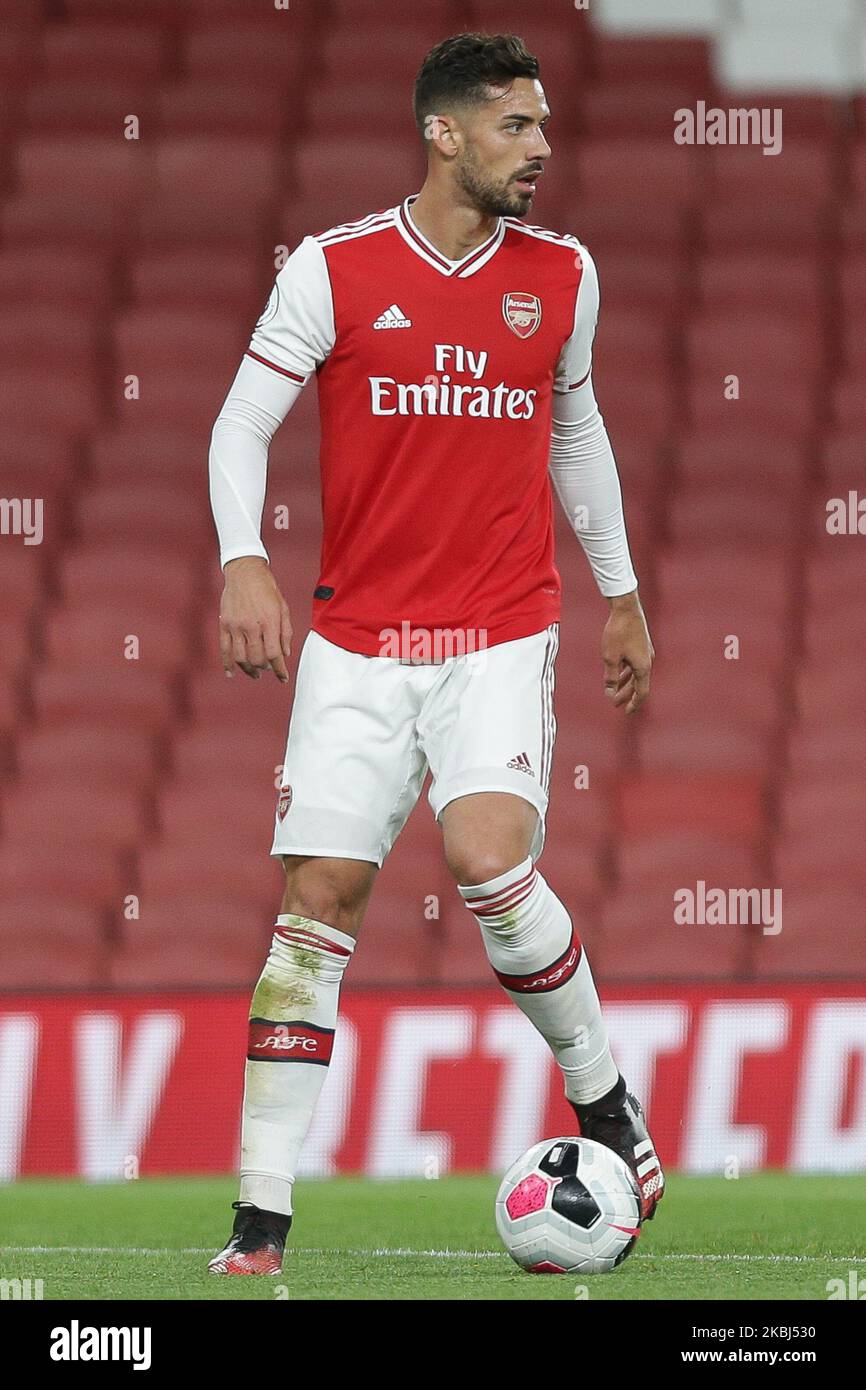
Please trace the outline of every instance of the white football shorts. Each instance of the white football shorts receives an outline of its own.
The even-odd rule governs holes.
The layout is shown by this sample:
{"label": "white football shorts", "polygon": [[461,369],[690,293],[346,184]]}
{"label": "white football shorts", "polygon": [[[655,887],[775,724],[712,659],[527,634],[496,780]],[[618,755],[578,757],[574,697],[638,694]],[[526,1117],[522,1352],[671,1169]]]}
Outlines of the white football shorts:
{"label": "white football shorts", "polygon": [[465,794],[496,791],[513,793],[532,803],[540,817],[531,851],[534,860],[541,854],[556,725],[553,711],[554,667],[558,643],[558,623],[538,633],[433,664],[410,664],[394,657],[373,657],[348,651],[310,631],[300,656],[271,854],[361,859],[381,867],[418,799],[429,767],[432,777],[428,801],[437,820],[448,803]]}

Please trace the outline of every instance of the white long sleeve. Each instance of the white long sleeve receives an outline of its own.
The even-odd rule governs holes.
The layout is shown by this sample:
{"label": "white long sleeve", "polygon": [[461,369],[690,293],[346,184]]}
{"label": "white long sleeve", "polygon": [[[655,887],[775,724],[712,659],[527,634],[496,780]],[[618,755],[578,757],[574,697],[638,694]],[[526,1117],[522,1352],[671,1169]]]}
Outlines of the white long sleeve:
{"label": "white long sleeve", "polygon": [[210,501],[220,545],[220,562],[223,566],[233,559],[249,554],[269,558],[260,536],[267,479],[268,450],[271,440],[304,388],[246,355],[242,362],[212,431],[209,458]]}
{"label": "white long sleeve", "polygon": [[220,545],[220,564],[249,554],[269,558],[261,538],[269,444],[306,383],[334,346],[335,332],[331,289],[322,246],[309,236],[298,245],[277,275],[267,303],[254,329],[248,349],[213,428],[209,457],[210,499]]}
{"label": "white long sleeve", "polygon": [[628,546],[619,479],[612,447],[596,401],[590,376],[584,383],[566,393],[554,392],[553,415],[549,471],[557,495],[584,550],[601,593],[609,598],[630,592],[638,586]]}

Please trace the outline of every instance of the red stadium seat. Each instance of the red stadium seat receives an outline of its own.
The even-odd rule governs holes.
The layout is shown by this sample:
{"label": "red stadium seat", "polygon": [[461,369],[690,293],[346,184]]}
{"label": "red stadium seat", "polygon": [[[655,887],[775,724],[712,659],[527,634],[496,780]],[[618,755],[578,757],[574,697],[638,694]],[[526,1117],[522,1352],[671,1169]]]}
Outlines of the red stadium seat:
{"label": "red stadium seat", "polygon": [[128,544],[150,549],[162,546],[176,553],[179,549],[201,547],[214,541],[212,523],[201,498],[191,495],[187,486],[164,481],[160,484],[140,481],[135,485],[106,483],[88,490],[80,498],[77,533],[85,544],[94,544],[110,536],[114,542]]}
{"label": "red stadium seat", "polygon": [[856,429],[860,431],[866,429],[866,402],[862,389],[862,370],[856,366],[845,370],[841,376],[837,377],[832,395],[832,415],[837,427],[847,430]]}
{"label": "red stadium seat", "polygon": [[824,302],[824,287],[820,273],[822,268],[809,253],[780,253],[746,254],[740,250],[724,254],[703,257],[698,269],[699,294],[704,311],[709,313],[752,312],[757,306],[773,314],[809,317],[817,324]]}
{"label": "red stadium seat", "polygon": [[285,749],[286,737],[284,720],[269,728],[256,725],[245,728],[242,740],[230,740],[217,734],[207,725],[197,724],[179,731],[172,744],[172,767],[178,783],[196,785],[201,777],[212,782],[216,774],[231,780],[250,769],[257,775],[272,776],[275,791],[278,784],[277,768],[281,767]]}
{"label": "red stadium seat", "polygon": [[56,363],[51,369],[51,391],[46,391],[46,369],[35,364],[21,367],[6,365],[0,375],[0,415],[7,426],[32,428],[34,420],[38,420],[41,428],[52,431],[59,442],[79,435],[94,425],[101,411],[101,403],[98,395],[96,374],[88,364],[73,363],[65,366]]}
{"label": "red stadium seat", "polygon": [[777,554],[767,556],[761,547],[744,546],[734,542],[709,552],[705,546],[682,546],[675,550],[665,549],[657,557],[658,587],[662,595],[669,595],[673,604],[684,610],[699,600],[701,604],[718,597],[748,611],[756,592],[761,592],[762,607],[779,613],[788,605],[792,581],[791,567],[787,557]]}
{"label": "red stadium seat", "polygon": [[617,814],[621,830],[630,834],[653,832],[673,832],[708,833],[716,836],[747,840],[759,833],[763,825],[765,812],[762,779],[757,775],[719,773],[685,777],[663,773],[649,773],[622,778],[617,797]]}
{"label": "red stadium seat", "polygon": [[194,357],[199,368],[210,365],[218,369],[227,361],[237,361],[249,340],[249,329],[242,331],[236,315],[202,309],[158,309],[149,306],[133,311],[116,320],[114,334],[118,359],[125,369],[144,376],[153,368],[182,368]]}
{"label": "red stadium seat", "polygon": [[96,83],[90,78],[74,77],[70,79],[62,75],[43,81],[29,90],[24,109],[24,126],[31,134],[86,136],[116,136],[124,131],[127,118],[133,113],[144,129],[151,129],[154,122],[154,95],[146,80],[113,80]]}
{"label": "red stadium seat", "polygon": [[164,66],[165,51],[162,34],[158,27],[139,23],[114,23],[78,22],[74,24],[51,24],[44,27],[44,54],[42,72],[46,78],[54,77],[75,78],[101,83],[107,71],[113,80],[136,81],[151,83],[157,82]]}
{"label": "red stadium seat", "polygon": [[551,814],[547,822],[547,834],[541,870],[549,884],[571,912],[579,910],[583,914],[591,914],[607,889],[609,880],[607,846],[583,838],[579,821],[575,816],[568,824]]}
{"label": "red stadium seat", "polygon": [[140,595],[137,600],[111,601],[97,606],[90,604],[55,609],[49,615],[43,629],[44,648],[49,658],[68,669],[122,670],[141,662],[146,668],[173,672],[192,662],[190,635],[187,625],[170,611],[156,611]]}
{"label": "red stadium seat", "polygon": [[156,743],[148,731],[110,728],[101,723],[71,722],[62,727],[36,728],[20,735],[16,745],[16,759],[19,775],[26,784],[49,783],[57,773],[66,781],[73,773],[85,778],[89,785],[134,787],[141,788],[153,779],[156,769]]}
{"label": "red stadium seat", "polygon": [[35,29],[35,7],[26,0],[16,0],[26,6],[26,12],[19,15],[17,21],[14,15],[8,15],[4,9],[4,26],[0,34],[0,83],[4,89],[27,83],[32,77],[42,55],[41,37]]}
{"label": "red stadium seat", "polygon": [[685,106],[691,106],[696,98],[692,82],[641,81],[636,79],[632,82],[611,84],[595,83],[587,87],[583,97],[582,128],[592,138],[625,138],[670,137],[673,126],[673,112]]}
{"label": "red stadium seat", "polygon": [[808,725],[796,722],[791,730],[788,751],[788,765],[793,775],[800,776],[813,776],[820,772],[837,775],[854,772],[866,774],[866,744],[857,737],[858,718],[855,713],[851,722],[835,723],[829,727],[819,716],[819,722]]}
{"label": "red stadium seat", "polygon": [[862,823],[866,805],[866,790],[861,778],[853,771],[834,775],[824,768],[810,774],[803,774],[791,778],[784,788],[780,805],[780,819],[786,830],[792,833],[803,833],[817,825],[828,832],[832,826],[845,829],[856,815]]}
{"label": "red stadium seat", "polygon": [[861,981],[866,971],[866,933],[863,928],[862,890],[838,885],[827,885],[812,891],[807,887],[782,892],[782,930],[776,935],[757,935],[754,951],[755,972],[759,978],[850,978]]}
{"label": "red stadium seat", "polygon": [[98,988],[105,983],[106,957],[102,912],[94,907],[65,900],[61,911],[46,910],[45,891],[7,899],[0,906],[0,976],[6,989],[39,990],[66,988]]}
{"label": "red stadium seat", "polygon": [[[674,980],[705,979],[728,979],[742,971],[747,947],[745,929],[737,925],[712,925],[708,923],[679,923],[674,920],[676,890],[686,889],[697,893],[697,880],[652,889],[626,886],[612,893],[602,908],[602,936],[592,947],[591,963],[595,979],[602,985],[621,980],[661,981],[668,985]],[[708,884],[707,887],[727,887],[722,884]]]}
{"label": "red stadium seat", "polygon": [[[772,726],[779,718],[779,710],[772,705],[755,713],[741,702],[734,709],[726,708],[720,699],[721,710],[708,708],[699,696],[691,704],[691,716],[671,707],[663,680],[654,683],[652,710],[660,711],[658,723],[643,723],[640,732],[640,762],[643,770],[652,773],[677,773],[686,776],[691,772],[704,773],[720,772],[742,774],[759,771],[765,774],[773,767],[779,751],[778,742],[772,735]],[[763,718],[771,726],[769,731],[752,725]]]}
{"label": "red stadium seat", "polygon": [[82,313],[59,335],[57,331],[57,313],[48,306],[32,306],[27,309],[9,309],[6,316],[11,342],[0,347],[0,363],[4,366],[34,366],[40,364],[49,371],[64,366],[70,358],[86,363],[96,359],[97,326],[95,314]]}
{"label": "red stadium seat", "polygon": [[90,546],[81,546],[66,552],[59,570],[59,586],[66,603],[71,607],[104,602],[106,594],[110,594],[112,607],[120,607],[133,601],[138,612],[145,605],[171,612],[173,619],[180,620],[197,598],[200,573],[194,557],[186,555],[160,555],[158,562],[148,550],[130,550],[125,544],[97,543]]}
{"label": "red stadium seat", "polygon": [[[434,15],[421,8],[407,16],[404,9],[402,23],[396,11],[386,17],[383,11],[363,24],[363,69],[367,76],[386,85],[406,73],[408,61],[414,73],[419,68],[426,52],[445,36]],[[358,52],[359,33],[354,24],[340,24],[327,27],[321,52],[322,73],[331,80],[356,78],[359,69]],[[413,127],[408,89],[406,95],[406,127],[409,132]]]}
{"label": "red stadium seat", "polygon": [[271,225],[263,196],[240,199],[216,185],[205,196],[201,193],[189,194],[183,188],[156,192],[137,211],[135,234],[135,252],[166,247],[187,252],[191,244],[200,246],[204,255],[216,247],[221,252],[237,254],[241,260],[260,254],[263,238],[270,232]]}
{"label": "red stadium seat", "polygon": [[262,263],[254,257],[244,258],[231,251],[214,251],[203,257],[198,249],[178,249],[172,252],[150,250],[141,255],[131,267],[132,288],[137,301],[149,314],[155,311],[195,312],[200,321],[208,322],[214,304],[218,304],[231,328],[230,337],[235,338],[237,318],[249,318],[250,331],[268,292],[263,283]]}
{"label": "red stadium seat", "polygon": [[783,253],[818,253],[829,245],[831,233],[831,205],[780,199],[753,198],[732,202],[712,194],[703,204],[699,212],[701,235],[708,255],[741,253],[746,254],[766,254],[769,248]]}
{"label": "red stadium seat", "polygon": [[757,881],[759,869],[754,844],[685,833],[649,833],[644,835],[623,837],[618,844],[617,873],[619,881],[625,888],[633,890],[639,886],[666,888],[672,893],[676,887],[695,884],[700,877],[708,884],[719,885],[746,886]]}
{"label": "red stadium seat", "polygon": [[[179,5],[178,0],[64,0],[64,13],[71,19],[78,20],[85,19],[111,22],[120,21],[126,25],[131,21],[140,22],[144,17],[150,25],[177,23],[187,18],[188,0],[183,0]],[[214,8],[216,0],[209,0],[209,10]]]}
{"label": "red stadium seat", "polygon": [[712,90],[708,44],[702,39],[666,35],[662,37],[639,37],[614,35],[597,30],[593,34],[593,55],[596,77],[604,85],[630,85],[634,82],[687,83],[700,95]]}
{"label": "red stadium seat", "polygon": [[846,659],[843,657],[832,664],[821,660],[814,666],[807,665],[799,671],[796,683],[796,704],[801,717],[807,718],[813,714],[838,721],[847,716],[861,716],[866,713],[866,692],[860,682],[851,680],[851,673]]}
{"label": "red stadium seat", "polygon": [[[105,720],[116,726],[140,729],[161,729],[176,712],[176,683],[164,673],[151,669],[121,670],[67,670],[62,667],[40,669],[33,675],[33,701],[38,719],[46,724],[86,720]],[[142,663],[127,663],[139,667]]]}
{"label": "red stadium seat", "polygon": [[438,936],[428,924],[412,928],[394,920],[393,904],[390,911],[374,897],[369,908],[363,934],[354,953],[347,977],[347,990],[366,985],[406,986],[423,985],[440,982],[443,965]]}
{"label": "red stadium seat", "polygon": [[192,78],[163,88],[155,95],[159,122],[164,133],[172,137],[188,137],[209,134],[214,136],[271,138],[282,129],[287,111],[285,96],[277,87],[269,85],[255,87],[242,76],[233,81],[230,73],[221,78]]}
{"label": "red stadium seat", "polygon": [[762,485],[770,485],[782,495],[793,495],[801,488],[806,475],[806,450],[802,441],[780,439],[773,431],[743,430],[734,434],[721,436],[717,430],[695,429],[680,435],[676,449],[677,478],[686,486],[707,483],[720,485],[728,482],[735,486],[742,486],[759,479]]}
{"label": "red stadium seat", "polygon": [[103,850],[131,848],[147,830],[147,819],[143,799],[139,792],[124,785],[94,787],[61,768],[42,785],[19,784],[7,792],[2,805],[2,833],[9,844],[40,843],[61,846],[77,847],[84,853],[91,845]]}
{"label": "red stadium seat", "polygon": [[672,544],[701,542],[716,543],[723,537],[736,534],[740,542],[785,546],[797,536],[802,514],[802,498],[794,493],[787,494],[771,480],[754,479],[751,486],[746,482],[736,485],[728,480],[721,480],[714,486],[704,481],[681,488],[672,499],[668,516],[668,533]]}
{"label": "red stadium seat", "polygon": [[411,133],[405,137],[389,132],[379,137],[372,135],[355,135],[352,139],[313,137],[302,142],[295,157],[299,192],[308,194],[321,187],[339,187],[345,200],[346,212],[340,220],[359,218],[379,209],[393,206],[421,187],[423,176],[420,142]]}
{"label": "red stadium seat", "polygon": [[254,904],[244,908],[236,902],[228,907],[222,895],[191,892],[163,898],[142,898],[138,921],[124,921],[122,945],[115,951],[109,967],[111,983],[118,988],[161,988],[188,984],[193,977],[198,986],[251,988],[261,972],[273,930]]}
{"label": "red stadium seat", "polygon": [[96,253],[108,257],[115,250],[129,226],[132,214],[129,205],[107,199],[95,200],[78,196],[76,190],[68,187],[47,191],[42,189],[19,192],[0,205],[0,229],[6,249],[15,248],[29,252],[37,250],[45,257],[65,255],[67,251]]}
{"label": "red stadium seat", "polygon": [[687,383],[685,391],[686,412],[691,429],[714,430],[721,436],[737,438],[746,430],[762,435],[771,429],[785,445],[801,441],[815,426],[819,403],[817,374],[809,372],[805,379],[775,377],[769,382],[764,379],[762,363],[771,361],[768,354],[764,359],[745,361],[735,356],[729,356],[728,364],[736,363],[736,374],[739,378],[739,399],[730,400],[725,393],[725,375],[717,368],[704,372],[700,369]]}
{"label": "red stadium seat", "polygon": [[845,255],[862,254],[866,247],[866,198],[861,196],[844,202],[839,207],[839,239]]}
{"label": "red stadium seat", "polygon": [[214,196],[214,170],[219,169],[218,199],[221,203],[228,199],[237,202],[262,200],[275,185],[277,170],[277,146],[275,137],[234,137],[205,134],[197,137],[180,136],[162,138],[154,152],[153,187],[157,194],[193,196],[209,199]]}
{"label": "red stadium seat", "polygon": [[[170,427],[163,424],[140,424],[131,414],[122,425],[107,425],[91,438],[90,461],[93,472],[100,482],[118,481],[125,478],[134,483],[141,475],[159,482],[185,480],[198,485],[202,477],[204,448],[206,443],[199,429],[188,427]],[[214,420],[219,407],[215,405]]]}
{"label": "red stadium seat", "polygon": [[20,247],[0,251],[0,301],[6,305],[28,306],[49,306],[55,315],[61,309],[80,311],[90,319],[97,311],[104,311],[110,292],[110,268],[107,258],[98,252],[81,248],[69,248],[63,255],[63,276],[46,277],[46,257],[43,249]]}
{"label": "red stadium seat", "polygon": [[242,78],[255,87],[263,86],[287,91],[298,79],[304,63],[304,38],[300,26],[285,22],[284,13],[262,9],[262,22],[240,22],[236,8],[223,19],[215,17],[214,22],[200,21],[187,33],[184,67],[194,79],[225,80],[235,84]]}
{"label": "red stadium seat", "polygon": [[852,187],[855,198],[863,198],[866,194],[866,140],[861,139],[853,143],[850,153],[850,170]]}
{"label": "red stadium seat", "polygon": [[[461,901],[456,903],[450,901],[446,904],[435,942],[435,967],[438,971],[437,982],[447,986],[490,986],[495,977],[486,954],[477,922]],[[545,859],[544,873],[548,873],[548,865]]]}
{"label": "red stadium seat", "polygon": [[348,78],[339,77],[321,80],[311,91],[307,107],[308,128],[318,137],[351,138],[369,127],[398,131],[402,129],[408,136],[413,128],[413,117],[407,91],[394,84],[385,84],[365,71]]}
{"label": "red stadium seat", "polygon": [[80,904],[90,909],[117,908],[131,885],[127,853],[91,848],[83,855],[73,846],[53,846],[48,854],[42,844],[7,844],[0,841],[0,877],[7,898],[41,895],[43,900]]}
{"label": "red stadium seat", "polygon": [[785,891],[812,893],[821,888],[837,891],[841,885],[861,890],[866,889],[866,863],[863,858],[861,825],[855,824],[826,826],[816,821],[789,831],[783,830],[774,847],[774,880]]}
{"label": "red stadium seat", "polygon": [[786,137],[783,154],[768,157],[761,146],[740,146],[733,148],[711,148],[707,154],[712,163],[713,195],[717,201],[735,203],[751,199],[771,202],[780,199],[793,203],[800,201],[820,206],[831,197],[835,189],[835,156],[830,142],[823,140],[793,140]]}
{"label": "red stadium seat", "polygon": [[162,839],[141,849],[138,858],[138,888],[143,901],[157,900],[182,894],[219,895],[224,904],[224,915],[229,915],[234,904],[258,909],[263,930],[277,919],[285,881],[280,861],[268,855],[269,844],[262,841],[258,851],[251,849],[237,853],[229,852],[228,841],[203,843],[173,843]]}
{"label": "red stadium seat", "polygon": [[206,791],[200,786],[172,785],[164,789],[160,795],[157,810],[160,829],[167,842],[173,844],[209,845],[216,854],[252,850],[265,855],[269,852],[273,833],[276,796],[266,769],[253,769],[258,775],[254,785],[230,783],[218,778]]}
{"label": "red stadium seat", "polygon": [[840,430],[826,436],[823,442],[821,463],[828,488],[834,495],[843,495],[850,488],[858,490],[862,475],[862,462],[866,448],[866,426],[860,429]]}
{"label": "red stadium seat", "polygon": [[[783,107],[784,137],[795,139],[798,143],[822,142],[829,148],[844,131],[847,114],[845,104],[832,95],[816,92],[765,90],[738,91],[736,95],[736,106],[742,108]],[[770,160],[779,156],[765,156]]]}
{"label": "red stadium seat", "polygon": [[685,265],[682,257],[669,251],[609,250],[602,241],[589,249],[593,251],[605,305],[605,318],[608,310],[617,313],[630,309],[654,318],[670,318],[679,306],[684,292]]}
{"label": "red stadium seat", "polygon": [[73,193],[86,204],[108,202],[120,207],[128,206],[142,193],[145,167],[138,149],[139,142],[126,140],[118,136],[76,136],[35,134],[20,140],[18,166],[22,191],[57,197]]}
{"label": "red stadium seat", "polygon": [[43,558],[39,546],[24,546],[23,539],[14,550],[6,547],[0,548],[0,612],[5,619],[15,614],[26,614],[42,596],[44,580]]}
{"label": "red stadium seat", "polygon": [[642,187],[648,200],[669,201],[682,207],[696,203],[703,188],[703,164],[697,157],[694,150],[675,145],[671,139],[636,139],[624,146],[621,140],[607,138],[577,142],[572,155],[587,197],[603,201],[609,198],[622,198],[622,189]]}
{"label": "red stadium seat", "polygon": [[693,319],[687,330],[687,349],[694,374],[706,377],[715,373],[722,383],[727,375],[734,373],[741,376],[741,397],[751,374],[764,393],[776,379],[798,373],[802,390],[823,361],[823,347],[820,337],[804,333],[802,324],[783,315],[758,312],[701,313]]}
{"label": "red stadium seat", "polygon": [[[661,201],[653,203],[628,199],[628,190],[622,188],[605,200],[597,200],[588,188],[583,196],[570,189],[564,203],[565,220],[560,230],[576,235],[590,249],[600,266],[604,265],[606,256],[636,254],[682,255],[689,241],[691,218],[688,210],[677,204]],[[543,197],[543,184],[538,197]]]}

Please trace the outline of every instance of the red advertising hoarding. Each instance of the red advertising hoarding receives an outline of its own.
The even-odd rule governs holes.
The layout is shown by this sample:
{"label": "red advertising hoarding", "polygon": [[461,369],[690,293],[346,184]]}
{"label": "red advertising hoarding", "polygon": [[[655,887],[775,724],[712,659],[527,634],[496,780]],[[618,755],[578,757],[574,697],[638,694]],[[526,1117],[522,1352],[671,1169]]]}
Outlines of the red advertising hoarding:
{"label": "red advertising hoarding", "polygon": [[[79,1175],[94,1180],[176,1173],[226,1173],[237,1167],[248,997],[239,993],[0,995],[0,1180],[39,1175]],[[605,1012],[616,1062],[647,1107],[659,1151],[668,1167],[697,1172],[747,1171],[771,1166],[800,1171],[858,1171],[866,1167],[866,985],[812,984],[774,986],[639,986],[604,992]],[[451,1171],[499,1171],[535,1140],[575,1129],[557,1070],[543,1041],[501,991],[489,990],[346,991],[331,1068],[300,1170],[310,1175],[358,1171],[380,1176],[436,1176]]]}

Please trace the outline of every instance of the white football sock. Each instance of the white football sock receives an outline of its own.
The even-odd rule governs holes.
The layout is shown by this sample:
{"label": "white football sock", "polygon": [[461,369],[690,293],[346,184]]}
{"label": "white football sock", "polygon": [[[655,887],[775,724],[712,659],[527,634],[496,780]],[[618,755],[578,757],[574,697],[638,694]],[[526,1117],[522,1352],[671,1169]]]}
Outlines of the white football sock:
{"label": "white football sock", "polygon": [[487,955],[500,983],[547,1041],[563,1073],[567,1099],[584,1105],[605,1095],[617,1084],[620,1075],[612,1058],[601,1008],[589,965],[568,912],[529,859],[495,879],[479,885],[458,887],[466,905],[478,918]]}
{"label": "white football sock", "polygon": [[239,1199],[262,1209],[290,1215],[296,1166],[330,1062],[342,975],[356,945],[353,938],[328,925],[293,914],[278,915],[270,952],[252,999],[245,1078]]}

